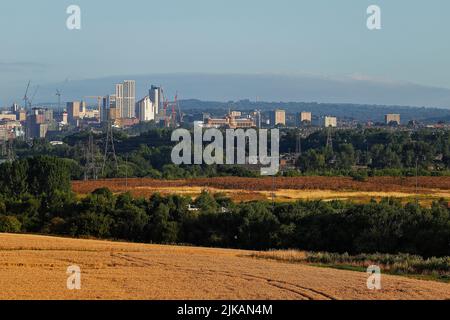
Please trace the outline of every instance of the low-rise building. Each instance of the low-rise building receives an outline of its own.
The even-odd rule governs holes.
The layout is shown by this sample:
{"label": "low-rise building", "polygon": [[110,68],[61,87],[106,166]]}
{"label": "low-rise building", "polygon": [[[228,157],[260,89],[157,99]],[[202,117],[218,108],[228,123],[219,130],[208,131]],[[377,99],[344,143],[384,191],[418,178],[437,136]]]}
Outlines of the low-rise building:
{"label": "low-rise building", "polygon": [[22,124],[19,121],[15,120],[0,120],[0,141],[12,140],[18,138],[24,137],[24,132]]}
{"label": "low-rise building", "polygon": [[27,114],[26,110],[22,109],[17,112],[16,113],[17,120],[22,121],[20,122],[25,122],[27,119]]}
{"label": "low-rise building", "polygon": [[400,116],[400,114],[386,114],[385,117],[385,124],[388,125],[397,124],[395,125],[400,125],[401,121]]}
{"label": "low-rise building", "polygon": [[256,125],[254,119],[250,118],[237,118],[235,115],[238,113],[231,113],[227,115],[226,114],[225,118],[206,118],[204,122],[205,122],[205,127],[214,128],[221,128],[221,127],[233,129],[246,128],[251,128],[256,127]]}
{"label": "low-rise building", "polygon": [[114,125],[115,125],[121,128],[130,127],[131,127],[139,123],[139,119],[135,118],[120,118],[115,120]]}
{"label": "low-rise building", "polygon": [[0,113],[0,120],[10,120],[14,121],[17,120],[17,117],[15,113],[7,111],[3,111],[1,112]]}

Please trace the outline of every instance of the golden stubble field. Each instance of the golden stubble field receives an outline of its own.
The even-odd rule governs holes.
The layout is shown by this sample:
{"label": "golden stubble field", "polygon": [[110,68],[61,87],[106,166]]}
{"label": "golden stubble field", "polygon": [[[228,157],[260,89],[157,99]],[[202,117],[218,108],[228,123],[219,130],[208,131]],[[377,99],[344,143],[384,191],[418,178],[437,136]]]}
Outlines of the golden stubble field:
{"label": "golden stubble field", "polygon": [[[68,239],[42,236],[0,234],[0,299],[179,299],[291,299],[295,300],[326,299],[450,299],[450,284],[384,275],[382,277],[382,291],[369,291],[366,285],[367,275],[363,273],[250,258],[250,251],[137,244],[101,241]],[[69,265],[78,265],[81,269],[81,290],[68,291],[66,270]]]}

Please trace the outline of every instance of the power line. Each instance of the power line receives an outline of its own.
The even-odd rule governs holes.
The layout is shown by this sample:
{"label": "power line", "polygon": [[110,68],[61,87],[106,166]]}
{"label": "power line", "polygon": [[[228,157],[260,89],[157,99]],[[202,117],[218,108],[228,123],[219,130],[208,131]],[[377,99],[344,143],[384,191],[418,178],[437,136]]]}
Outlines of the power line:
{"label": "power line", "polygon": [[88,146],[86,152],[86,161],[84,178],[87,180],[91,179],[96,180],[98,179],[98,172],[100,168],[97,165],[97,157],[98,151],[94,142],[94,138],[92,132],[92,130],[89,135]]}
{"label": "power line", "polygon": [[296,143],[296,153],[297,155],[301,155],[302,153],[302,148],[301,141],[302,137],[300,131],[297,136]]}
{"label": "power line", "polygon": [[327,148],[331,148],[329,149],[333,150],[333,145],[332,128],[330,127],[328,128],[327,129],[327,140],[326,144]]}

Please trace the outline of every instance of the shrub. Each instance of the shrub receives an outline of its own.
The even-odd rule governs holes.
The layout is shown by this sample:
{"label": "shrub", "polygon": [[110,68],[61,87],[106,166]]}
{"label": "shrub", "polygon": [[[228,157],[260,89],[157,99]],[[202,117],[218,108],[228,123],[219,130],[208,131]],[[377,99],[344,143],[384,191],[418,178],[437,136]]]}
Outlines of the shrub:
{"label": "shrub", "polygon": [[367,171],[363,171],[361,170],[359,171],[352,171],[351,170],[350,175],[353,179],[354,180],[359,182],[363,182],[367,181],[368,177],[368,175]]}
{"label": "shrub", "polygon": [[11,233],[17,233],[21,231],[21,227],[22,227],[21,223],[16,217],[12,216],[0,216],[0,232]]}

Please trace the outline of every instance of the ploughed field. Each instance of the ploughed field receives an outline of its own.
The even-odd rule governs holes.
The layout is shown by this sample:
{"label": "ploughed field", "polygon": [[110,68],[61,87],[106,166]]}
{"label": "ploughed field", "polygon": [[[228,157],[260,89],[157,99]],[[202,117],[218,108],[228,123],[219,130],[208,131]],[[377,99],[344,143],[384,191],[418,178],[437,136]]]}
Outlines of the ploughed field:
{"label": "ploughed field", "polygon": [[73,191],[80,195],[87,194],[100,187],[107,187],[112,191],[116,193],[129,191],[136,196],[148,197],[156,192],[164,194],[176,193],[195,197],[204,189],[214,192],[222,192],[236,201],[245,201],[271,199],[274,186],[276,201],[303,200],[332,200],[336,199],[362,201],[367,201],[372,198],[377,199],[385,197],[393,197],[400,198],[406,201],[418,198],[421,202],[426,203],[443,198],[450,201],[450,177],[421,177],[417,178],[413,177],[372,177],[363,182],[356,181],[351,178],[341,177],[296,177],[290,178],[284,177],[250,178],[228,177],[216,177],[214,178],[203,178],[179,180],[158,180],[145,178],[100,180],[96,181],[76,181],[72,183]]}
{"label": "ploughed field", "polygon": [[[450,299],[450,284],[406,278],[397,276],[382,275],[381,281],[382,289],[377,291],[367,289],[367,273],[357,272],[252,258],[250,251],[190,247],[182,247],[72,239],[27,235],[0,234],[0,299],[292,299],[296,300],[317,299]],[[81,290],[67,290],[67,268],[73,265],[79,266],[81,271]]]}

